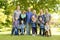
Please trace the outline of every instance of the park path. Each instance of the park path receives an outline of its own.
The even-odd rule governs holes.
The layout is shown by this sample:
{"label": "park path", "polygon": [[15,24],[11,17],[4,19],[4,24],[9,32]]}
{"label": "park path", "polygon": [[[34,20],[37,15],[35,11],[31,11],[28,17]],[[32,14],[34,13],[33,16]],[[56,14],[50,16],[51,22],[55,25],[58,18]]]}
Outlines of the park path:
{"label": "park path", "polygon": [[[58,28],[54,27],[56,28],[51,28],[51,31],[52,35],[60,35],[60,32],[56,30],[58,30]],[[0,32],[0,34],[11,34],[11,31],[6,31],[8,32]]]}

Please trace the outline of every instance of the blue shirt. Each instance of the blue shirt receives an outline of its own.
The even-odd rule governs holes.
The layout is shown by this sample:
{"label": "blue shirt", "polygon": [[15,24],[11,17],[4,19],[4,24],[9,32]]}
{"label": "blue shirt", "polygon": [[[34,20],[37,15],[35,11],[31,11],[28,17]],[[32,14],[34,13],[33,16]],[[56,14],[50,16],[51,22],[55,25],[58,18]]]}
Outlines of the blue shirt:
{"label": "blue shirt", "polygon": [[40,28],[44,28],[44,23],[41,22],[40,24]]}
{"label": "blue shirt", "polygon": [[29,23],[31,22],[32,12],[27,12],[26,14],[27,18],[26,16],[26,22]]}

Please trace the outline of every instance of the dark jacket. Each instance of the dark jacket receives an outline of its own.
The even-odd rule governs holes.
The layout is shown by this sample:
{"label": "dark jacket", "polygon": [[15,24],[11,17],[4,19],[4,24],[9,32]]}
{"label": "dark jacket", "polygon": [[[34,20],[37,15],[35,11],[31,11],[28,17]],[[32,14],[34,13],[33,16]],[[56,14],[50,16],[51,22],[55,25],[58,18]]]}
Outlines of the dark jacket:
{"label": "dark jacket", "polygon": [[20,13],[19,19],[19,23],[22,24],[21,22],[22,20],[25,25],[26,22],[26,15],[23,19]]}

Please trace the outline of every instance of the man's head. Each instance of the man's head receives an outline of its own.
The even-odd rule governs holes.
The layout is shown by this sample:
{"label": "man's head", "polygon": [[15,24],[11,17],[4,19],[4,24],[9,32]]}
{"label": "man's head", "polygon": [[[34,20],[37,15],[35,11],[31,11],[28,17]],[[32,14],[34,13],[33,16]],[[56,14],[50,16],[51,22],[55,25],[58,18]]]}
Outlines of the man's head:
{"label": "man's head", "polygon": [[36,10],[33,10],[33,14],[36,14]]}
{"label": "man's head", "polygon": [[19,5],[15,8],[18,10],[20,10],[20,6]]}
{"label": "man's head", "polygon": [[28,9],[29,13],[31,10],[31,8],[29,6]]}
{"label": "man's head", "polygon": [[48,13],[48,9],[45,9],[45,13]]}
{"label": "man's head", "polygon": [[40,12],[41,16],[43,13],[43,9],[41,9]]}

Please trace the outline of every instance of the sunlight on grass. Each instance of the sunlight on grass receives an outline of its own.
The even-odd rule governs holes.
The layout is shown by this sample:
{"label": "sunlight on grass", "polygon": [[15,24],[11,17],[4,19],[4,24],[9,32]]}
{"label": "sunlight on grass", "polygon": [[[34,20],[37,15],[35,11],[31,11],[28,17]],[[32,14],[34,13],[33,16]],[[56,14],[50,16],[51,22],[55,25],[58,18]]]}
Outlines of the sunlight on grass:
{"label": "sunlight on grass", "polygon": [[8,35],[0,35],[0,40],[59,40],[60,38],[60,36],[53,36],[49,37],[37,36],[25,35],[14,36]]}

